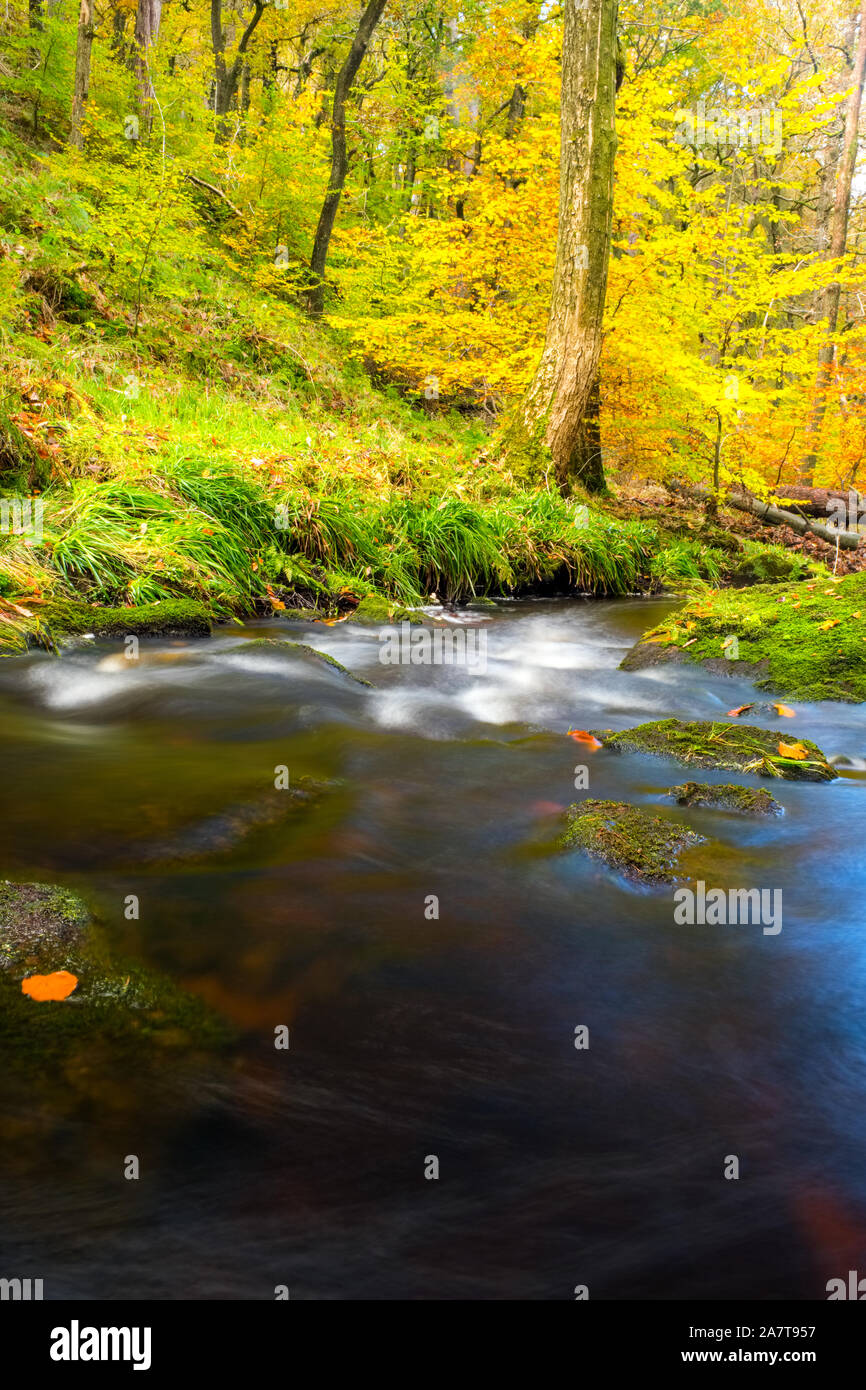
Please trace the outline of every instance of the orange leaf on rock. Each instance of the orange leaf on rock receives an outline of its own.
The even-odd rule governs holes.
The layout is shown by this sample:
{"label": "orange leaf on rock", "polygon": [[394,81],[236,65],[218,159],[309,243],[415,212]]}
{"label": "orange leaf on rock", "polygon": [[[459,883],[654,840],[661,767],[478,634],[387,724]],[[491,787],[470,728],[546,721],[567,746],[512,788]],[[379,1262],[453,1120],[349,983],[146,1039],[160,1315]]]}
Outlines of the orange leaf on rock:
{"label": "orange leaf on rock", "polygon": [[778,747],[778,751],[781,756],[799,761],[807,759],[807,751],[801,743],[788,744],[780,740]]}
{"label": "orange leaf on rock", "polygon": [[795,717],[796,713],[792,708],[784,704],[778,702],[774,702],[774,708],[779,716],[788,718]]}
{"label": "orange leaf on rock", "polygon": [[727,716],[738,717],[750,710],[754,707],[753,703],[749,703],[733,708],[727,712]]}
{"label": "orange leaf on rock", "polygon": [[70,972],[63,970],[44,975],[33,975],[22,980],[21,988],[23,993],[27,994],[36,1001],[58,1001],[66,999],[74,990],[78,983],[77,977]]}
{"label": "orange leaf on rock", "polygon": [[594,749],[600,748],[604,745],[597,738],[589,732],[584,730],[570,730],[567,731],[567,735],[576,741],[586,744],[589,748]]}

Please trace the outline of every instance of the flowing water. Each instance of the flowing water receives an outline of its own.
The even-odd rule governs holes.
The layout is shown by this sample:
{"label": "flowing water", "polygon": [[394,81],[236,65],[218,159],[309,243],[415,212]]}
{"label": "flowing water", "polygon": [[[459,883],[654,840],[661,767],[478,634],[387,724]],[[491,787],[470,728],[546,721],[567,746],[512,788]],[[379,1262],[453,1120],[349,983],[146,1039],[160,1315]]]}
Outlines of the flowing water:
{"label": "flowing water", "polygon": [[[637,889],[593,860],[555,847],[580,764],[589,767],[589,793],[665,808],[664,790],[689,774],[663,761],[587,749],[565,736],[567,728],[621,728],[656,717],[715,718],[754,695],[748,682],[675,666],[631,674],[616,669],[628,646],[671,607],[669,601],[520,601],[464,614],[487,632],[487,667],[381,665],[377,630],[277,623],[222,629],[210,641],[146,643],[136,664],[110,644],[6,662],[0,670],[4,876],[69,884],[93,904],[117,951],[160,971],[219,1011],[236,1029],[227,1054],[190,1069],[168,1047],[162,1067],[119,1066],[101,1037],[6,1108],[0,1131],[0,1275],[44,1278],[46,1298],[271,1299],[283,1283],[296,1299],[570,1299],[578,1283],[594,1298],[824,1298],[826,1280],[866,1269],[866,862],[866,780],[854,772],[829,785],[773,784],[785,817],[755,821],[709,810],[672,810],[711,838],[691,862],[708,884],[782,889],[784,929],[675,925],[671,889]],[[832,753],[866,758],[866,710],[813,704],[785,725]],[[276,766],[335,784],[300,815],[260,824],[236,813],[273,795]],[[248,645],[269,634],[310,642],[374,684],[368,689],[317,659]],[[141,1158],[139,1181],[122,1176],[128,1154]],[[277,1026],[290,1027],[290,1050],[274,1049]],[[139,896],[139,920],[124,918],[127,895]],[[589,1027],[589,1049],[574,1048],[577,1026]],[[729,1155],[739,1157],[740,1179],[724,1178]],[[439,1180],[424,1177],[431,1155],[439,1158]]]}

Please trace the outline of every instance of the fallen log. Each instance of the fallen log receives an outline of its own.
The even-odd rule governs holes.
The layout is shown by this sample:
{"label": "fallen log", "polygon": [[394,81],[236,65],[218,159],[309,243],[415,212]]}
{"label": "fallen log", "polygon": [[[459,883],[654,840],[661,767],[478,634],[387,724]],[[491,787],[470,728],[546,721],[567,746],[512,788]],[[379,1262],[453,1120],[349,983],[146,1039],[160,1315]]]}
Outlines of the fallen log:
{"label": "fallen log", "polygon": [[726,499],[728,504],[740,510],[750,513],[770,525],[787,526],[799,535],[812,534],[834,546],[838,545],[842,549],[857,549],[862,538],[859,533],[846,531],[808,519],[803,516],[758,500],[750,494],[740,493],[730,493]]}
{"label": "fallen log", "polygon": [[814,488],[796,485],[782,485],[777,491],[777,502],[783,507],[809,517],[827,518],[834,514],[856,520],[861,513],[866,520],[866,498],[853,489],[844,491],[837,488]]}

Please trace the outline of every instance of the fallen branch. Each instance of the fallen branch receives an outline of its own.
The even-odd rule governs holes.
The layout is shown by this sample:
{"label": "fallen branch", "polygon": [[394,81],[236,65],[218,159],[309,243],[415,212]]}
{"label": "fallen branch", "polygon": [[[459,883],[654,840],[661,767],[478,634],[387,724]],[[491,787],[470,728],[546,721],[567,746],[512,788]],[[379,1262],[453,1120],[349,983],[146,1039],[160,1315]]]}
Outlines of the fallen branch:
{"label": "fallen branch", "polygon": [[185,174],[183,177],[197,187],[208,192],[221,199],[230,209],[234,215],[243,220],[243,215],[240,210],[236,207],[222,190],[204,180],[190,174]]}

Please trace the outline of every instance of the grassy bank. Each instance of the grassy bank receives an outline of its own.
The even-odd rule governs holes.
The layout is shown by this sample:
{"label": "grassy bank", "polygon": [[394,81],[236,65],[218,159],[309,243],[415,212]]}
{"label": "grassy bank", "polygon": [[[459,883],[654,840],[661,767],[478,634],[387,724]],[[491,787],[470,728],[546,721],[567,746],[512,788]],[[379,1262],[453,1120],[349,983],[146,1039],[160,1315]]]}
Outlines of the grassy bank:
{"label": "grassy bank", "polygon": [[757,685],[791,699],[858,701],[866,700],[866,572],[836,580],[826,577],[790,585],[767,584],[740,591],[707,592],[687,603],[672,620],[646,633],[640,647],[625,660],[629,665],[653,664],[653,657],[703,662],[729,673],[754,676]]}

